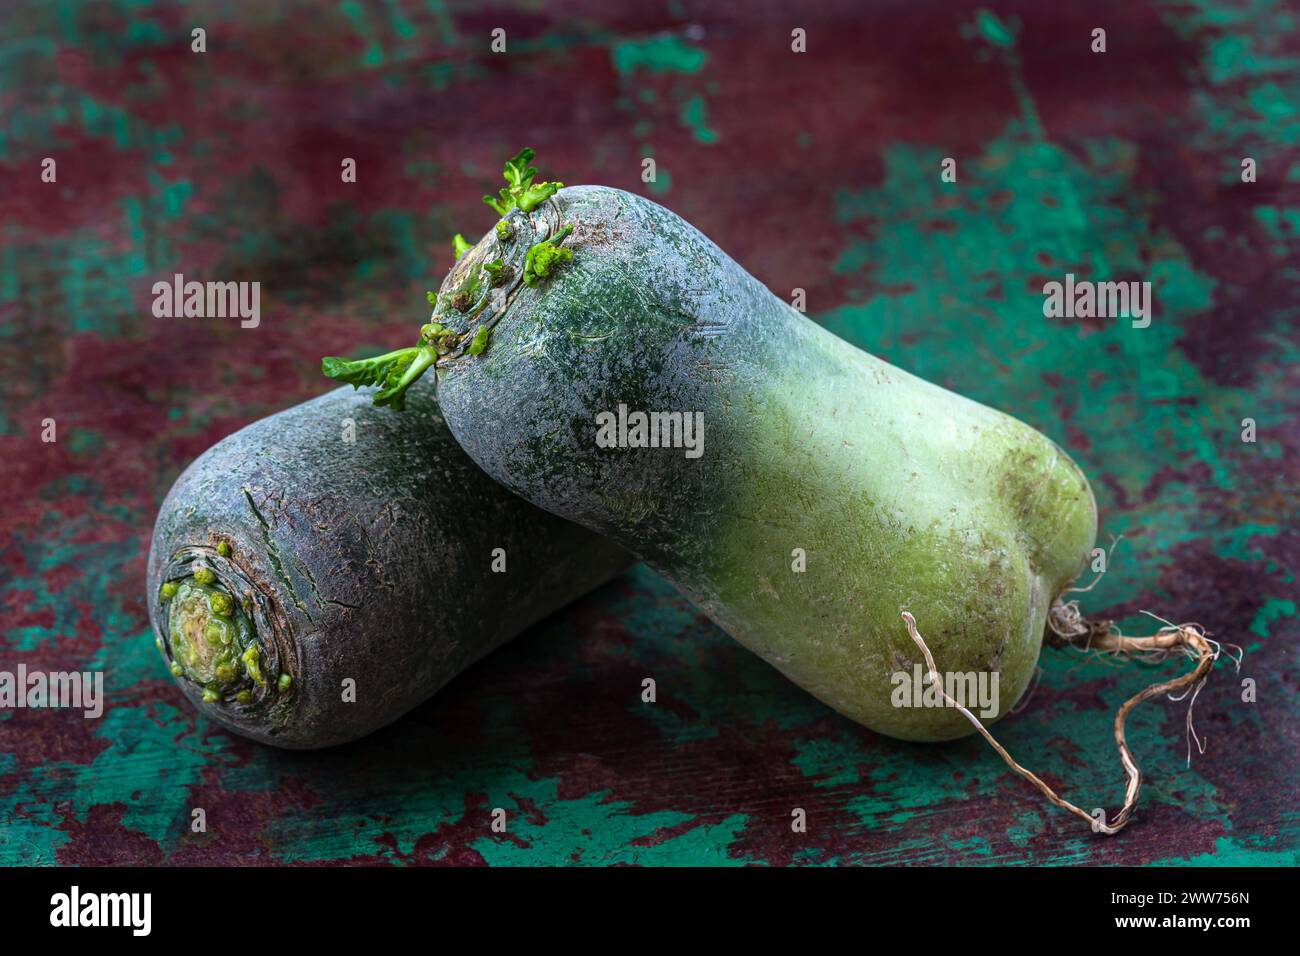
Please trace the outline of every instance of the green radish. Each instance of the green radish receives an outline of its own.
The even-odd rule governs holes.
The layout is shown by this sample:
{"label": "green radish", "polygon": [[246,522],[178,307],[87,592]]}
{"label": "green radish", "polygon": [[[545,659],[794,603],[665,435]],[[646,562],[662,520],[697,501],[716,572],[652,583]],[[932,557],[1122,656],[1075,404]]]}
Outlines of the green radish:
{"label": "green radish", "polygon": [[287,748],[319,748],[353,740],[398,719],[478,659],[541,618],[609,579],[631,563],[622,548],[531,506],[488,479],[458,447],[437,412],[429,382],[413,391],[413,407],[403,416],[390,415],[348,389],[338,389],[249,425],[210,448],[177,479],[159,511],[149,555],[147,600],[156,643],[179,686],[200,711],[230,729],[259,741]]}
{"label": "green radish", "polygon": [[358,384],[382,384],[376,401],[393,405],[423,368],[437,367],[437,399],[455,439],[488,474],[530,502],[618,541],[666,577],[734,638],[837,711],[887,736],[934,742],[970,734],[976,721],[955,707],[899,702],[924,658],[899,615],[911,612],[943,673],[996,676],[996,701],[981,714],[987,724],[1006,714],[1029,686],[1052,613],[1059,622],[1065,592],[1089,560],[1097,529],[1096,503],[1085,475],[1056,443],[1015,418],[928,383],[834,336],[779,299],[690,224],[646,198],[599,185],[564,188],[525,209],[507,201],[534,188],[528,150],[508,164],[500,224],[460,258],[442,285],[421,343],[387,368],[327,358],[325,372]]}

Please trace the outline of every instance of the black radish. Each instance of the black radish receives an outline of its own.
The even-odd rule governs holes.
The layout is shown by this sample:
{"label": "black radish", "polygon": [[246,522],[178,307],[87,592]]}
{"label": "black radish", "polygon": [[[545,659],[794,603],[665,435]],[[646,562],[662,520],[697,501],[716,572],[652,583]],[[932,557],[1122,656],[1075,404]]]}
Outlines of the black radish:
{"label": "black radish", "polygon": [[430,696],[462,670],[536,621],[614,576],[631,562],[622,548],[528,504],[487,478],[455,443],[440,417],[429,384],[405,415],[387,415],[351,389],[341,388],[252,424],[207,450],[176,480],[157,517],[148,565],[147,598],[156,641],[183,692],[207,715],[240,734],[285,748],[318,748],[349,741],[390,723]]}

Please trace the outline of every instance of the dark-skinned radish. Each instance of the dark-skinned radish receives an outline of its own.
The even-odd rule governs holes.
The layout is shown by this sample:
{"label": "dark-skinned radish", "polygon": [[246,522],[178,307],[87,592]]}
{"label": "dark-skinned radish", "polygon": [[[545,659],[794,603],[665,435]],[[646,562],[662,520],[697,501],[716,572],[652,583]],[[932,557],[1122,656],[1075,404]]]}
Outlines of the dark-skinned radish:
{"label": "dark-skinned radish", "polygon": [[[438,401],[455,439],[490,476],[536,505],[617,541],[666,577],[730,635],[841,714],[891,737],[939,742],[980,730],[1006,714],[1029,686],[1045,637],[1055,643],[1106,647],[1114,628],[1084,622],[1068,595],[1096,543],[1097,507],[1084,473],[1056,443],[1017,419],[926,382],[839,339],[775,296],[689,223],[646,198],[608,187],[535,183],[527,149],[507,165],[498,225],[459,257],[436,297],[419,345],[374,362],[325,359],[324,371],[353,385],[377,384],[376,403],[400,406],[405,389],[429,367],[436,368]],[[982,719],[943,694],[945,706],[899,706],[896,690],[931,654],[944,674],[997,675],[997,701]],[[1173,628],[1143,640],[1191,651],[1201,662],[1182,687],[1203,680],[1216,651],[1195,628]],[[1136,805],[1139,776],[1124,743],[1122,718],[1116,728],[1130,783],[1123,810],[1108,823],[1048,794],[1105,833],[1120,830]]]}
{"label": "dark-skinned radish", "polygon": [[415,389],[413,407],[401,416],[388,414],[345,387],[253,423],[210,448],[178,478],[159,511],[148,561],[147,599],[156,642],[183,693],[205,714],[237,733],[284,748],[321,748],[361,737],[405,714],[474,662],[537,621],[617,574],[631,562],[620,547],[524,502],[485,476],[454,442],[438,412],[431,382]]}

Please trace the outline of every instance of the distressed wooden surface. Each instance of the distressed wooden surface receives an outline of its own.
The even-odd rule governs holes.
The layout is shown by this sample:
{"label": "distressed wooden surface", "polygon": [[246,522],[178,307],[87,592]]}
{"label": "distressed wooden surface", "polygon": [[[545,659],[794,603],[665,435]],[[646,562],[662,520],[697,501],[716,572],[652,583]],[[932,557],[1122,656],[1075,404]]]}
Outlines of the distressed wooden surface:
{"label": "distressed wooden surface", "polygon": [[[109,707],[98,721],[55,710],[0,710],[0,863],[16,863],[1061,864],[1297,863],[1296,524],[1300,182],[1300,25],[1284,2],[896,3],[825,2],[798,14],[765,2],[734,18],[720,4],[664,3],[195,3],[33,2],[6,5],[0,48],[0,634],[0,669],[104,670]],[[330,753],[286,754],[231,737],[195,716],[171,684],[148,634],[142,579],[152,517],[174,477],[200,451],[242,424],[323,391],[319,355],[409,344],[460,230],[473,238],[495,220],[477,197],[495,187],[501,160],[523,144],[537,148],[543,176],[643,190],[692,221],[778,294],[805,288],[810,316],[905,369],[1025,419],[1066,446],[1094,481],[1103,534],[1126,536],[1085,610],[1141,629],[1140,609],[1201,624],[1247,651],[1241,676],[1222,666],[1197,701],[1197,727],[1208,747],[1186,766],[1185,701],[1148,704],[1130,720],[1130,740],[1148,776],[1138,820],[1119,838],[1101,839],[1042,801],[977,738],[940,746],[897,744],[840,719],[746,653],[643,567],[578,603],[467,672],[433,702],[376,736]],[[1003,744],[1079,804],[1117,806],[1122,784],[1109,726],[1120,701],[1178,665],[1117,667],[1050,650],[1027,709],[997,727]],[[1153,282],[1157,307],[1149,329],[1113,320],[1044,319],[1041,286],[1066,274]],[[178,271],[190,278],[262,282],[262,326],[245,331],[230,319],[154,319],[150,286]],[[208,53],[190,52],[191,27],[208,29]],[[41,158],[57,160],[57,185],[39,182]],[[358,182],[340,183],[341,157],[357,159]],[[489,831],[491,808],[508,810],[508,833]],[[1107,27],[1107,53],[1089,52],[1093,27]],[[208,833],[189,832],[191,808],[206,809]],[[507,30],[508,53],[488,52],[493,28]],[[958,160],[958,183],[940,182],[942,158]],[[658,681],[658,704],[640,702],[644,676]],[[808,833],[790,832],[793,807],[808,811]],[[807,54],[789,52],[794,27],[807,30]],[[657,160],[658,182],[640,183],[641,160]],[[1258,162],[1258,182],[1240,181],[1242,157]],[[57,420],[58,442],[41,442],[42,419]],[[1257,422],[1258,442],[1242,443],[1242,419]],[[1254,681],[1258,701],[1242,702],[1242,678]]]}

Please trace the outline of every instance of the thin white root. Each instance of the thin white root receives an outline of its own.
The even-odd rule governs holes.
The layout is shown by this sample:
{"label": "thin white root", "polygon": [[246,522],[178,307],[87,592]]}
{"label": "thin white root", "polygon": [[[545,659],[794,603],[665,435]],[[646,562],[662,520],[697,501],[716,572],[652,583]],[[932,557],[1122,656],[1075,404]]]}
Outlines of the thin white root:
{"label": "thin white root", "polygon": [[1197,661],[1196,667],[1190,672],[1172,680],[1152,685],[1127,700],[1118,710],[1114,723],[1114,733],[1126,777],[1125,800],[1113,822],[1094,816],[1062,798],[1038,776],[1015,761],[983,725],[979,718],[948,694],[938,673],[931,653],[920,634],[912,613],[901,612],[909,634],[925,657],[928,680],[947,702],[966,717],[1013,771],[1034,785],[1051,803],[1086,820],[1094,832],[1115,835],[1129,823],[1137,804],[1142,780],[1141,772],[1125,739],[1125,722],[1129,712],[1141,702],[1158,696],[1180,694],[1176,699],[1191,698],[1187,717],[1189,765],[1193,739],[1202,754],[1205,746],[1192,728],[1192,706],[1221,650],[1221,645],[1208,639],[1199,624],[1172,625],[1167,622],[1154,636],[1125,637],[1112,622],[1092,622],[1082,618],[1075,601],[1054,604],[1049,615],[1049,630],[1056,637],[1051,643],[1122,658],[1158,661],[1166,659],[1170,653],[1182,652]]}
{"label": "thin white root", "polygon": [[[1092,582],[1085,587],[1072,588],[1068,588],[1065,593],[1086,593],[1091,591],[1099,582],[1104,574],[1104,570],[1096,573]],[[1124,539],[1124,534],[1117,536],[1111,535],[1111,544],[1106,553],[1106,565],[1109,566],[1111,557],[1116,546]]]}

